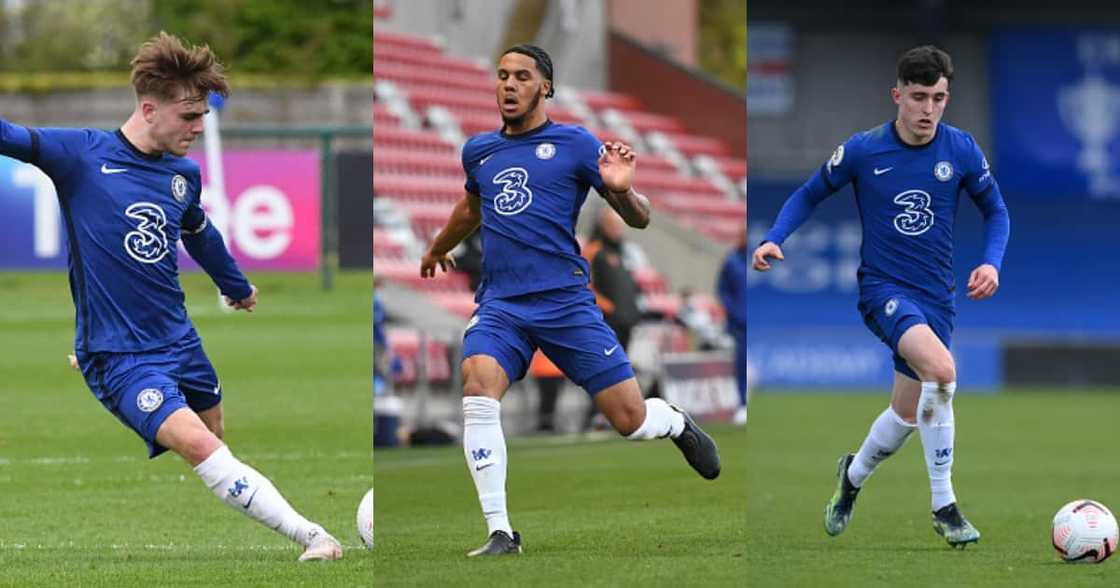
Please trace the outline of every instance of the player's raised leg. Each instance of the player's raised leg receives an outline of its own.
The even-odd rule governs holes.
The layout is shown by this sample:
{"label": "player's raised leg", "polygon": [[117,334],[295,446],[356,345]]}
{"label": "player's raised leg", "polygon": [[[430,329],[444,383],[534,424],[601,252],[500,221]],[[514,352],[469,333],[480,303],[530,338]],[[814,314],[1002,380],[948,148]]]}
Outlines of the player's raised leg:
{"label": "player's raised leg", "polygon": [[478,556],[522,553],[520,535],[512,530],[509,520],[506,500],[507,452],[501,420],[500,401],[509,386],[509,376],[495,357],[480,354],[467,357],[462,363],[463,385],[463,410],[464,418],[463,441],[465,456],[487,524],[489,537],[484,545],[468,553],[470,557]]}
{"label": "player's raised leg", "polygon": [[934,529],[951,545],[962,547],[979,539],[980,532],[962,516],[957,506],[951,478],[955,436],[955,427],[952,403],[956,388],[955,362],[947,348],[928,325],[918,324],[907,329],[899,340],[898,352],[921,378],[921,391],[916,404],[917,425],[922,441],[930,482]]}
{"label": "player's raised leg", "polygon": [[921,390],[920,382],[896,372],[891,405],[880,414],[872,424],[867,436],[856,454],[847,454],[840,458],[836,491],[825,508],[825,529],[828,534],[834,536],[841,534],[849,524],[856,499],[864,483],[879,464],[899,450],[914,430],[914,407]]}
{"label": "player's raised leg", "polygon": [[620,434],[631,440],[644,440],[669,437],[673,440],[691,466],[704,478],[711,479],[718,477],[721,467],[718,449],[713,439],[706,433],[683,411],[659,398],[643,399],[636,378],[631,377],[601,390],[594,395],[594,401],[597,407]]}
{"label": "player's raised leg", "polygon": [[158,444],[177,453],[191,465],[207,487],[226,504],[305,547],[299,561],[339,559],[342,555],[341,545],[318,524],[309,521],[292,508],[275,487],[270,480],[251,467],[238,460],[199,416],[188,408],[184,407],[171,413],[160,426],[155,438]]}

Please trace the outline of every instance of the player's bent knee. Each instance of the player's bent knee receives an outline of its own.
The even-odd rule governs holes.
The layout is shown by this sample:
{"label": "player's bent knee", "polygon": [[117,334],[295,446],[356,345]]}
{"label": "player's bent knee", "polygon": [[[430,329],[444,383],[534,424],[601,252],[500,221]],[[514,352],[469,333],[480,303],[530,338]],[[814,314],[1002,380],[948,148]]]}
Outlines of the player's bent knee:
{"label": "player's bent knee", "polygon": [[931,367],[929,375],[932,381],[939,383],[944,384],[956,381],[956,377],[955,364],[951,356],[943,358],[939,358]]}
{"label": "player's bent knee", "polygon": [[463,397],[485,397],[497,400],[501,400],[501,394],[475,379],[468,379],[463,386]]}

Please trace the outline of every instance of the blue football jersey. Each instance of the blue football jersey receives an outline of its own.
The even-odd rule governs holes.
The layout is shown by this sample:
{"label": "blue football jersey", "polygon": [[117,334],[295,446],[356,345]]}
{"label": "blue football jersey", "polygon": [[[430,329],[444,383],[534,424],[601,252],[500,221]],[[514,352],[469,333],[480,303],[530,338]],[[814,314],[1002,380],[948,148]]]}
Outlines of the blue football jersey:
{"label": "blue football jersey", "polygon": [[[200,205],[201,181],[199,168],[193,161],[170,154],[146,155],[130,144],[122,133],[88,129],[28,129],[0,120],[0,153],[40,167],[55,183],[68,241],[70,287],[76,311],[75,349],[87,352],[140,352],[163,347],[181,339],[192,327],[184,305],[184,296],[178,281],[177,246],[186,221],[188,230],[200,230],[207,223]],[[248,294],[248,281],[233,267],[239,294]]]}
{"label": "blue football jersey", "polygon": [[[971,135],[947,124],[939,124],[934,139],[926,145],[914,146],[903,143],[892,121],[853,136],[835,150],[831,157],[802,189],[811,195],[806,199],[813,203],[851,183],[853,187],[862,225],[863,238],[858,276],[861,292],[871,294],[880,289],[900,287],[923,295],[927,299],[952,308],[955,288],[952,265],[953,229],[961,191],[966,192],[977,202],[989,223],[989,244],[983,260],[999,269],[1007,238],[1006,210],[987,161]],[[804,219],[795,219],[784,210],[765,239],[780,244]]]}
{"label": "blue football jersey", "polygon": [[497,131],[472,136],[463,147],[462,162],[466,177],[465,190],[480,198],[483,255],[482,279],[476,295],[478,303],[490,298],[502,298],[588,283],[590,270],[580,251],[575,234],[576,219],[591,186],[601,194],[606,192],[597,165],[603,144],[584,128],[547,122],[540,127],[523,135],[509,136]]}

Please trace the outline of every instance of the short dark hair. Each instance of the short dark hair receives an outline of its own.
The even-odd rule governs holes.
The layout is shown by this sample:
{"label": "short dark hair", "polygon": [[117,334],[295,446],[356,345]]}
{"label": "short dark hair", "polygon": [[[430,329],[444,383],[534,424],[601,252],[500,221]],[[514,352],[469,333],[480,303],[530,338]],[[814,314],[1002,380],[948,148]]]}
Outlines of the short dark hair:
{"label": "short dark hair", "polygon": [[224,97],[229,95],[229,87],[221,64],[207,45],[187,47],[179,38],[162,31],[142,44],[132,61],[131,82],[138,97],[152,96],[167,101],[179,98],[178,93],[183,91],[188,99],[206,99],[209,92],[215,92]]}
{"label": "short dark hair", "polygon": [[932,45],[922,45],[906,51],[899,59],[897,65],[897,78],[903,85],[913,83],[928,86],[934,86],[943,75],[951,83],[953,76],[953,66],[950,56],[944,51]]}
{"label": "short dark hair", "polygon": [[507,49],[503,52],[503,56],[510,53],[516,53],[528,56],[534,59],[538,72],[552,84],[548,92],[545,97],[549,98],[553,97],[555,84],[553,77],[554,73],[552,61],[550,57],[546,51],[539,47],[531,44],[518,44]]}

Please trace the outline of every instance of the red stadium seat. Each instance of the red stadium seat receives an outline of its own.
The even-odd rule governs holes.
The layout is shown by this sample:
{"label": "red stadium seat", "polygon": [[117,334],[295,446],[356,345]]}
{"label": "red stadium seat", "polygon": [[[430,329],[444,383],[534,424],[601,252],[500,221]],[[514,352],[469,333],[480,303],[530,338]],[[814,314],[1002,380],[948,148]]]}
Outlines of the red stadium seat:
{"label": "red stadium seat", "polygon": [[379,29],[374,37],[375,55],[377,46],[391,47],[441,53],[442,49],[433,41],[425,37],[392,32]]}
{"label": "red stadium seat", "polygon": [[666,135],[674,144],[679,151],[688,156],[693,156],[702,154],[713,156],[730,156],[730,150],[728,146],[720,140],[708,137],[679,133],[666,133]]}
{"label": "red stadium seat", "polygon": [[398,259],[403,256],[403,247],[398,243],[393,240],[389,233],[379,228],[375,227],[373,230],[373,253],[375,258],[387,258]]}
{"label": "red stadium seat", "polygon": [[746,159],[735,157],[717,157],[713,158],[723,174],[732,180],[737,181],[747,176],[748,166]]}
{"label": "red stadium seat", "polygon": [[391,147],[385,147],[374,150],[373,157],[374,173],[379,175],[398,174],[408,174],[462,178],[463,170],[460,159],[452,154],[438,154],[422,153],[411,150]]}
{"label": "red stadium seat", "polygon": [[440,138],[437,134],[427,131],[422,131],[382,126],[375,126],[373,132],[374,151],[382,147],[394,147],[415,149],[429,152],[456,153],[456,147]]}
{"label": "red stadium seat", "polygon": [[723,198],[724,192],[704,178],[697,178],[671,173],[641,170],[635,180],[635,184],[639,186],[642,191],[648,192],[651,198],[660,196],[680,194],[694,196],[700,196],[712,198]]}
{"label": "red stadium seat", "polygon": [[399,63],[376,61],[373,74],[375,79],[382,79],[394,81],[399,85],[406,88],[410,85],[432,85],[458,89],[463,91],[476,93],[487,92],[493,92],[492,80],[489,75],[483,73],[445,72]]}
{"label": "red stadium seat", "polygon": [[683,133],[687,130],[685,126],[678,118],[659,114],[639,111],[631,111],[623,113],[623,118],[636,130],[642,133],[653,131],[659,131],[669,133]]}
{"label": "red stadium seat", "polygon": [[452,177],[433,177],[375,173],[374,184],[378,197],[387,197],[403,203],[435,203],[448,209],[449,214],[451,205],[464,195],[464,183],[461,177],[457,179]]}
{"label": "red stadium seat", "polygon": [[633,111],[642,110],[643,107],[639,100],[629,95],[606,91],[590,90],[581,90],[579,94],[583,101],[593,110],[598,111],[610,108],[626,111]]}
{"label": "red stadium seat", "polygon": [[433,292],[428,295],[435,303],[446,310],[463,318],[468,318],[473,314],[476,307],[474,300],[474,294],[468,290],[457,292]]}
{"label": "red stadium seat", "polygon": [[632,276],[641,291],[646,294],[657,293],[664,293],[668,291],[666,280],[653,267],[642,267],[632,271]]}
{"label": "red stadium seat", "polygon": [[400,121],[399,117],[395,114],[389,111],[387,106],[382,102],[374,102],[373,109],[373,118],[375,126],[388,126],[395,127],[399,125]]}

